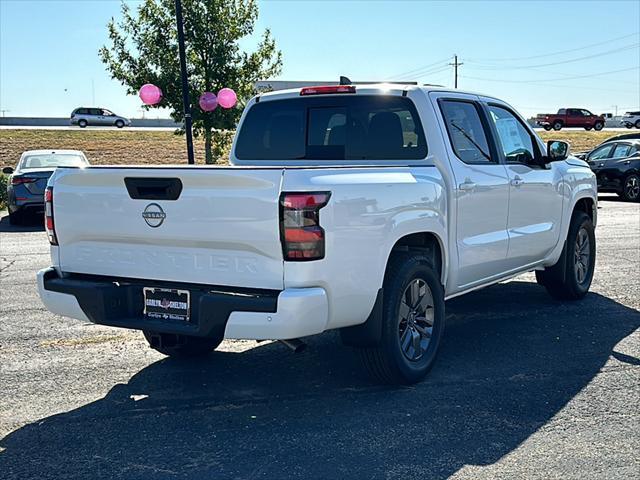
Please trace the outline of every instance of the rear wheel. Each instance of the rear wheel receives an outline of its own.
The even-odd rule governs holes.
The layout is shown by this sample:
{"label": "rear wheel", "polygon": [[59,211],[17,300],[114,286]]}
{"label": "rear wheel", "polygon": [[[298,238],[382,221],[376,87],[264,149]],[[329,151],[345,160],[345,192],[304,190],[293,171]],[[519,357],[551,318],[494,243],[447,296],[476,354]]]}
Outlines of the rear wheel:
{"label": "rear wheel", "polygon": [[584,126],[585,130],[589,131],[593,128],[590,126],[585,126],[585,128]]}
{"label": "rear wheel", "polygon": [[622,193],[621,191],[620,196],[627,201],[633,201],[635,202],[640,201],[640,176],[636,174],[631,174],[626,177],[624,181]]}
{"label": "rear wheel", "polygon": [[562,122],[558,121],[555,121],[552,126],[555,131],[560,131],[563,126]]}
{"label": "rear wheel", "polygon": [[556,264],[542,271],[536,271],[536,279],[539,284],[543,285],[551,296],[559,300],[575,300],[583,298],[589,290],[592,281],[596,256],[596,242],[593,224],[589,216],[581,211],[577,211],[573,214],[566,242],[560,258]]}
{"label": "rear wheel", "polygon": [[88,122],[84,119],[82,119],[78,121],[78,126],[81,128],[85,128],[88,124]]}
{"label": "rear wheel", "polygon": [[197,337],[174,334],[161,333],[145,330],[143,333],[151,348],[165,355],[178,358],[185,358],[203,356],[211,352],[222,342],[222,338]]}
{"label": "rear wheel", "polygon": [[604,125],[602,122],[596,122],[593,126],[593,128],[597,131],[599,131],[603,129]]}
{"label": "rear wheel", "polygon": [[[631,123],[627,123],[625,124],[626,128],[630,129],[633,128],[634,125]],[[640,128],[640,126],[636,127],[639,128]]]}
{"label": "rear wheel", "polygon": [[640,120],[637,120],[635,123],[635,127],[639,129],[640,129]]}
{"label": "rear wheel", "polygon": [[424,255],[400,255],[392,257],[384,280],[383,315],[382,337],[379,346],[359,349],[361,358],[370,375],[380,382],[392,384],[410,384],[420,381],[433,366],[444,328],[444,293],[437,274]]}

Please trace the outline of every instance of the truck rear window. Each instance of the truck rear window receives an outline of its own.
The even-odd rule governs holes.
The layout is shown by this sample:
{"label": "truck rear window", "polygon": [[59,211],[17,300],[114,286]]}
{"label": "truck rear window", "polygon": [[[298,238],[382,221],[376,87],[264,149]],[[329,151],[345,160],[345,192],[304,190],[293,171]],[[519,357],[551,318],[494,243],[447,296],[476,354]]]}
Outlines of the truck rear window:
{"label": "truck rear window", "polygon": [[305,97],[268,101],[255,104],[248,112],[238,134],[235,155],[240,160],[381,160],[422,159],[426,157],[427,148],[421,123],[412,101],[405,97],[373,95],[345,96],[341,95],[318,97]]}

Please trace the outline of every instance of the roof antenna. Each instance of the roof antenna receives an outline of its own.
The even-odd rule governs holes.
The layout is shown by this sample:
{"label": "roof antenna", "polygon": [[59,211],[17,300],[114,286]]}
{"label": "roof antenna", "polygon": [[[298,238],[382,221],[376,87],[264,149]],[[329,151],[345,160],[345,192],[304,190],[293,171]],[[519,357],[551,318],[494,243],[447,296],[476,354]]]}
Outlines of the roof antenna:
{"label": "roof antenna", "polygon": [[342,85],[352,85],[352,83],[350,79],[348,77],[344,76],[340,76],[339,84]]}

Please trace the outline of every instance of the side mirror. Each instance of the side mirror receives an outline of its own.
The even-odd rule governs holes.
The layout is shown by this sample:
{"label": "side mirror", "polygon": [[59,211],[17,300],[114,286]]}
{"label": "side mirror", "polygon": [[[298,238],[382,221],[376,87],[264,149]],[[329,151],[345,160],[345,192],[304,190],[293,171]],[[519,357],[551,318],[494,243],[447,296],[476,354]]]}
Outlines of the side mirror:
{"label": "side mirror", "polygon": [[569,143],[562,141],[547,141],[547,161],[549,162],[565,160],[569,155]]}
{"label": "side mirror", "polygon": [[5,174],[9,175],[13,174],[14,170],[12,167],[5,167],[2,169],[2,173]]}

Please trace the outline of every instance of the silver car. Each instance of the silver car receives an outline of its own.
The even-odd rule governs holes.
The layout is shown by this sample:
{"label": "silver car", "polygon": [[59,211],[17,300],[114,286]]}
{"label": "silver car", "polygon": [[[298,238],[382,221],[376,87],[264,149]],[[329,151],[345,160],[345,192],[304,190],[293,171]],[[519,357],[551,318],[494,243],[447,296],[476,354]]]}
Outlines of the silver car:
{"label": "silver car", "polygon": [[42,213],[44,209],[44,193],[49,178],[57,167],[73,167],[84,168],[90,164],[83,152],[75,150],[31,150],[23,153],[15,169],[8,167],[3,168],[2,172],[11,176],[7,185],[9,220],[12,225],[22,224],[27,213]]}
{"label": "silver car", "polygon": [[115,126],[119,128],[131,125],[131,121],[124,117],[117,115],[109,110],[101,108],[80,107],[76,109],[71,113],[70,122],[73,125],[77,125],[82,128],[90,125],[93,126]]}
{"label": "silver car", "polygon": [[622,117],[621,121],[621,125],[630,128],[636,127],[636,128],[640,129],[640,111],[635,111],[633,112],[626,112],[624,116]]}

